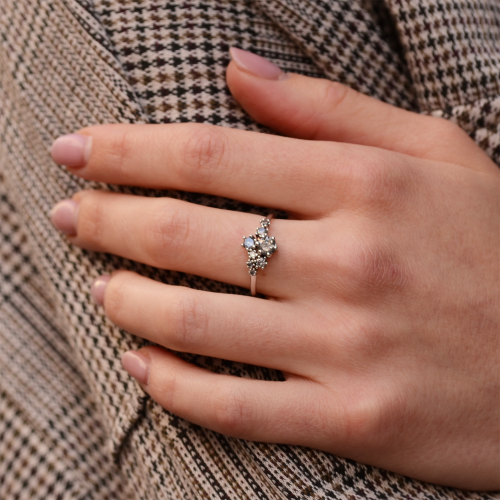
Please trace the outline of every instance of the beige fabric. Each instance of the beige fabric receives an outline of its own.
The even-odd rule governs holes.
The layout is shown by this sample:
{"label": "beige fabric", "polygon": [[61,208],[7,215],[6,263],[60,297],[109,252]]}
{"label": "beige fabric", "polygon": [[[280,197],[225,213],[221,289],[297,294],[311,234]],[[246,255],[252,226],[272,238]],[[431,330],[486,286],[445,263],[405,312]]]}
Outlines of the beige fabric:
{"label": "beige fabric", "polygon": [[[0,499],[145,498],[197,499],[202,498],[353,498],[482,499],[499,497],[432,486],[313,450],[240,441],[202,429],[166,412],[148,398],[120,367],[120,354],[141,342],[111,324],[89,298],[90,283],[100,274],[124,266],[166,282],[225,292],[248,292],[200,278],[154,269],[71,247],[49,222],[48,213],[53,204],[85,187],[120,189],[80,181],[53,163],[49,155],[50,144],[57,136],[94,123],[195,121],[265,131],[246,116],[228,93],[224,80],[228,46],[234,45],[260,53],[290,71],[340,80],[370,95],[405,108],[439,115],[458,121],[498,164],[500,160],[500,94],[499,87],[500,7],[496,1],[310,0],[199,0],[187,1],[132,0],[1,0],[0,11]],[[187,355],[187,359],[220,373],[279,380],[279,372]],[[167,193],[197,203],[245,211],[258,209],[203,195]],[[126,191],[157,196],[163,194],[133,188]]]}

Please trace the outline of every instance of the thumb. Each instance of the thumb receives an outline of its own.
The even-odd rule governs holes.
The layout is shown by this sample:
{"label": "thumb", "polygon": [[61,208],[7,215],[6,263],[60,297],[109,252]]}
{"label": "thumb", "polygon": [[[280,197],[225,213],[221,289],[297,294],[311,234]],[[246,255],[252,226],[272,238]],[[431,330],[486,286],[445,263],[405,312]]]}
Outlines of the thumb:
{"label": "thumb", "polygon": [[463,130],[449,121],[404,110],[367,96],[339,83],[324,79],[306,77],[301,75],[284,73],[280,68],[266,59],[241,49],[230,48],[232,60],[227,71],[227,83],[234,97],[255,120],[279,132],[292,137],[312,140],[335,141],[377,147],[431,160],[449,162],[480,170],[496,168],[490,159]]}

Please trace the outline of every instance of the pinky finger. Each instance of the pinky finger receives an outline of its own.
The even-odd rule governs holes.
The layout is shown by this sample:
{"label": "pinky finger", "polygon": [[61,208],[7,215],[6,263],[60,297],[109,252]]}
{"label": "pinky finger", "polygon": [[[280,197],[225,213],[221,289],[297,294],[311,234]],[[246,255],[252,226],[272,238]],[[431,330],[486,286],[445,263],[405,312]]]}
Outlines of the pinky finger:
{"label": "pinky finger", "polygon": [[191,422],[217,432],[239,438],[256,441],[292,444],[303,444],[310,441],[312,396],[315,391],[310,389],[316,383],[293,378],[284,382],[264,381],[217,374],[184,361],[171,353],[159,347],[146,347],[137,352],[129,351],[122,356],[122,364],[129,374],[136,378],[147,393],[165,409]]}

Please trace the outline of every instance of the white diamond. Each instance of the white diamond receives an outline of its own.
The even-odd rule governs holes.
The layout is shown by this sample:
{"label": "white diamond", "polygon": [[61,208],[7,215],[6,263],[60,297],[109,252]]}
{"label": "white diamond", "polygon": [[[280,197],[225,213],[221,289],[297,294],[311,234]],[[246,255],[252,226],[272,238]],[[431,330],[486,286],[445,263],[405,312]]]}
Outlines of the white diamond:
{"label": "white diamond", "polygon": [[252,259],[256,259],[257,257],[257,253],[255,251],[251,251],[250,253],[249,251],[249,258]]}
{"label": "white diamond", "polygon": [[265,253],[272,251],[273,249],[272,241],[268,238],[267,238],[262,242],[261,242],[260,247]]}
{"label": "white diamond", "polygon": [[266,232],[266,229],[264,228],[260,228],[257,230],[258,236],[265,236]]}

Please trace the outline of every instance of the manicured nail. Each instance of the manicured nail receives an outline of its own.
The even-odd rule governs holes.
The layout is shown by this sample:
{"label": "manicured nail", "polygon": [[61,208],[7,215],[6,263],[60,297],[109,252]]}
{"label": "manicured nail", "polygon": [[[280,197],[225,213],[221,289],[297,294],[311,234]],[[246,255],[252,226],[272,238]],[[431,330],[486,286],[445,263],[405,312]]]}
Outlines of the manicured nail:
{"label": "manicured nail", "polygon": [[76,222],[77,202],[71,199],[67,199],[60,202],[54,206],[50,213],[50,218],[53,225],[60,231],[68,235],[76,235]]}
{"label": "manicured nail", "polygon": [[282,71],[278,66],[266,59],[251,52],[233,47],[230,47],[230,53],[231,57],[239,69],[245,71],[263,79],[274,80],[278,80],[286,78],[287,74]]}
{"label": "manicured nail", "polygon": [[105,290],[108,283],[111,277],[112,276],[106,275],[102,275],[95,280],[92,285],[91,290],[91,294],[94,301],[97,305],[104,305],[104,300]]}
{"label": "manicured nail", "polygon": [[123,354],[121,360],[123,368],[143,386],[147,386],[149,377],[150,363],[150,358],[144,354],[140,352],[136,351],[128,351]]}
{"label": "manicured nail", "polygon": [[74,168],[81,168],[85,166],[89,159],[92,146],[92,137],[79,134],[69,134],[57,138],[53,143],[51,149],[51,155],[54,161],[59,164]]}

